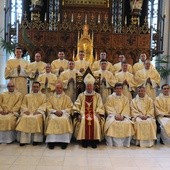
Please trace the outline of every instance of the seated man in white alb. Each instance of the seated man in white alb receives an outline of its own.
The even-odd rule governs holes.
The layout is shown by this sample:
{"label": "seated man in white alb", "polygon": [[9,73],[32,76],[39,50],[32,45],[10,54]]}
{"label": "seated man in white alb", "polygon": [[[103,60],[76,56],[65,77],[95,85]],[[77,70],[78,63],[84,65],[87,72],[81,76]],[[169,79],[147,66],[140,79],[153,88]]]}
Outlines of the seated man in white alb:
{"label": "seated man in white alb", "polygon": [[57,82],[55,91],[54,95],[49,98],[47,104],[47,110],[48,114],[47,118],[46,127],[45,133],[47,137],[46,138],[46,143],[48,143],[48,147],[51,149],[54,149],[56,143],[60,143],[61,144],[61,148],[64,149],[66,148],[68,143],[70,143],[71,137],[72,137],[73,129],[72,123],[70,115],[73,104],[69,96],[66,95],[63,90],[63,86],[62,82]]}
{"label": "seated man in white alb", "polygon": [[164,84],[163,86],[162,84],[161,90],[162,88],[162,93],[158,94],[160,95],[156,97],[155,102],[155,108],[158,122],[160,123],[161,132],[160,134],[161,138],[161,142],[163,142],[165,144],[170,144],[170,86],[168,84]]}
{"label": "seated man in white alb", "polygon": [[106,122],[105,125],[105,136],[107,145],[112,146],[121,146],[130,147],[130,142],[134,133],[134,131],[132,123],[130,119],[130,107],[128,98],[122,94],[123,90],[123,85],[120,83],[116,83],[115,88],[115,93],[111,94],[107,99],[105,104],[105,108],[107,116]]}
{"label": "seated man in white alb", "polygon": [[0,95],[0,143],[11,143],[16,140],[16,134],[15,132],[16,122],[19,115],[19,112],[23,96],[21,93],[16,91],[14,83],[11,80],[7,85],[8,91],[1,94]]}
{"label": "seated man in white alb", "polygon": [[79,51],[79,58],[76,62],[75,60],[75,69],[79,70],[83,75],[84,73],[89,66],[90,68],[90,64],[88,60],[87,62],[84,58],[85,54],[84,55],[84,51]]}
{"label": "seated man in white alb", "polygon": [[16,131],[18,131],[18,135],[17,137],[20,143],[20,146],[24,146],[24,145],[32,142],[33,140],[33,145],[37,145],[39,143],[43,142],[43,135],[44,123],[46,108],[46,98],[45,94],[41,93],[40,90],[40,83],[38,82],[33,82],[32,87],[32,92],[29,94],[25,95],[25,96],[21,105],[21,114],[19,119],[17,123]]}
{"label": "seated man in white alb", "polygon": [[100,59],[100,68],[99,70],[94,72],[94,76],[101,76],[100,83],[101,83],[100,86],[100,92],[102,99],[103,103],[105,103],[107,98],[111,93],[112,88],[114,88],[115,83],[116,85],[117,80],[113,74],[109,71],[106,69],[108,64],[107,60],[102,59],[101,61]]}
{"label": "seated man in white alb", "polygon": [[100,94],[96,93],[94,90],[94,85],[95,81],[94,77],[90,74],[87,74],[85,78],[84,77],[84,82],[86,87],[85,91],[80,94],[74,104],[73,109],[73,113],[75,130],[74,134],[76,138],[78,141],[82,141],[82,145],[85,149],[86,148],[91,144],[92,148],[96,148],[97,146],[97,142],[102,140],[103,135],[103,131],[104,117],[105,111],[104,113],[104,108]]}
{"label": "seated man in white alb", "polygon": [[155,118],[153,101],[150,97],[146,95],[145,88],[146,87],[140,86],[137,89],[137,96],[132,100],[131,105],[131,116],[133,117],[134,127],[135,133],[134,138],[136,145],[138,145],[142,147],[151,147],[154,145],[156,138],[157,140],[156,133],[156,123]]}

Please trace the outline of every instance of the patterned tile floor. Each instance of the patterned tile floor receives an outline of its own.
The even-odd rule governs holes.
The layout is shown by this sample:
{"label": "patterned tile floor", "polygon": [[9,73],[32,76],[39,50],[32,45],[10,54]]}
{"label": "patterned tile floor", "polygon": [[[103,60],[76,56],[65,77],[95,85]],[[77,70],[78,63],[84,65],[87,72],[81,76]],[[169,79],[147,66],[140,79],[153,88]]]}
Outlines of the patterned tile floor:
{"label": "patterned tile floor", "polygon": [[103,169],[112,170],[170,170],[170,146],[166,146],[158,143],[154,147],[150,148],[141,148],[136,146],[132,146],[128,148],[107,147],[104,142],[99,145],[97,149],[93,149],[90,147],[86,148],[82,148],[78,143],[72,143],[68,146],[66,150],[63,150],[59,147],[57,147],[53,150],[48,149],[45,144],[37,146],[28,145],[21,147],[16,143],[5,145],[7,144],[0,144],[0,170],[47,170],[94,170],[105,170]]}

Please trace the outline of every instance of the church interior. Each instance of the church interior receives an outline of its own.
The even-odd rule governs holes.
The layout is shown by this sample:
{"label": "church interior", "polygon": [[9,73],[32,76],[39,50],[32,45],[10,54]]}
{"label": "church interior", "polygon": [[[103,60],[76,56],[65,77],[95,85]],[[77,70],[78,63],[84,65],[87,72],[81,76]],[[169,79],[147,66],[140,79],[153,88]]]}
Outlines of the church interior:
{"label": "church interior", "polygon": [[[7,60],[13,60],[15,47],[21,47],[23,51],[22,58],[30,63],[35,61],[35,55],[40,52],[43,62],[53,65],[53,61],[57,59],[60,50],[64,51],[66,60],[77,62],[79,59],[79,53],[84,52],[84,60],[91,64],[101,59],[101,52],[107,53],[107,61],[113,65],[119,62],[119,57],[122,55],[126,57],[126,62],[132,66],[140,61],[140,54],[146,54],[146,58],[150,60],[153,66],[160,73],[160,83],[159,87],[164,84],[170,84],[170,0],[1,0],[0,5],[0,13],[1,17],[0,24],[0,94],[7,90],[7,81],[4,76]],[[37,146],[29,145],[20,147],[17,141],[9,144],[0,143],[0,170],[25,170],[29,169],[34,170],[71,170],[69,169],[78,170],[101,170],[105,169],[112,170],[148,170],[152,169],[157,170],[170,170],[170,145],[163,144],[160,140],[160,131],[157,134],[154,146],[150,147],[140,147],[132,144],[130,147],[123,147],[107,146],[105,138],[101,141],[96,149],[90,147],[84,148],[73,138],[67,148],[64,150],[57,146],[51,151],[45,143]],[[77,76],[76,97],[86,88],[83,80],[88,73],[93,74],[90,65],[83,76]],[[96,92],[99,88],[100,80],[96,79]],[[30,92],[31,79],[27,83],[27,88]],[[157,87],[157,95],[160,93],[161,89]],[[0,104],[0,112],[1,110],[1,102]]]}

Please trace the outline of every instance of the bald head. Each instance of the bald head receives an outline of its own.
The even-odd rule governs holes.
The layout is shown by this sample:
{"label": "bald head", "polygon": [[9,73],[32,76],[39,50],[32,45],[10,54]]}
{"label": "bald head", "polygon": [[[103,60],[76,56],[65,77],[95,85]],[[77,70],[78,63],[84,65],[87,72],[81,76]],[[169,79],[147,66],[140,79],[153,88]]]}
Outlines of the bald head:
{"label": "bald head", "polygon": [[55,87],[56,93],[57,94],[59,95],[62,94],[63,90],[63,85],[62,81],[58,81],[56,84],[56,89]]}
{"label": "bald head", "polygon": [[9,92],[14,92],[15,88],[15,86],[13,82],[11,80],[9,83],[8,81],[7,87]]}
{"label": "bald head", "polygon": [[144,65],[146,70],[149,70],[150,69],[151,61],[147,59],[146,61],[145,59]]}

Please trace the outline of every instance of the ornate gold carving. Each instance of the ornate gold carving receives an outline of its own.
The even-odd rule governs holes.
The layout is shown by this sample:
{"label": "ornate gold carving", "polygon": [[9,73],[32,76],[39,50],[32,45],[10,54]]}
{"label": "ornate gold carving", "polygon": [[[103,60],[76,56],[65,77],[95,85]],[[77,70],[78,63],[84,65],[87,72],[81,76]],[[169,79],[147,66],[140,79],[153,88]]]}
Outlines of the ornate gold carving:
{"label": "ornate gold carving", "polygon": [[81,5],[88,6],[96,6],[109,7],[109,0],[63,0],[62,3],[63,6],[68,6],[72,5],[81,6],[79,5],[83,6]]}
{"label": "ornate gold carving", "polygon": [[[91,38],[89,32],[89,27],[88,25],[84,25],[83,30],[83,34],[80,35],[80,38],[78,34],[78,38],[77,49],[79,54],[79,51],[84,51],[85,55],[85,59],[91,63],[93,63],[94,58],[93,55],[93,32]],[[78,59],[78,56],[77,57]]]}

